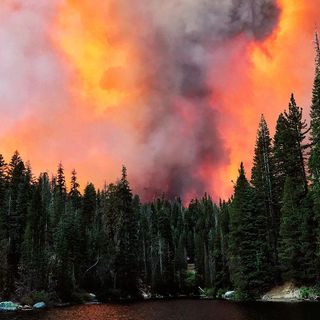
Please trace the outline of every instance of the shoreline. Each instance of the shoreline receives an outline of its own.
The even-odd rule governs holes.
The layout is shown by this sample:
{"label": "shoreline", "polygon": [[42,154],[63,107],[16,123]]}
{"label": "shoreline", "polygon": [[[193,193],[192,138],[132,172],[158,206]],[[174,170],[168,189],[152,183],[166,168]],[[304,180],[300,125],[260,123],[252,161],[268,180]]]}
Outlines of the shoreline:
{"label": "shoreline", "polygon": [[33,308],[27,309],[7,310],[0,310],[0,314],[7,313],[12,314],[17,313],[42,312],[47,310],[68,308],[80,306],[105,305],[109,304],[111,305],[115,305],[141,303],[145,302],[145,303],[158,301],[159,302],[163,302],[183,300],[194,300],[205,301],[203,300],[217,301],[231,303],[277,303],[285,303],[289,304],[302,303],[319,303],[319,300],[307,299],[273,299],[239,300],[234,300],[209,298],[193,297],[167,297],[163,298],[137,299],[111,299],[107,301],[100,302],[72,303],[53,304],[40,309]]}
{"label": "shoreline", "polygon": [[[141,298],[110,298],[103,301],[87,301],[82,303],[72,302],[57,303],[51,302],[47,304],[41,308],[36,308],[32,306],[20,304],[20,302],[13,302],[13,304],[17,305],[17,310],[0,310],[0,314],[3,313],[18,313],[39,312],[52,309],[61,309],[70,307],[96,305],[111,304],[128,304],[135,303],[160,301],[187,300],[200,300],[222,301],[234,303],[255,303],[253,302],[262,303],[287,303],[291,304],[298,303],[316,303],[320,302],[317,297],[303,298],[296,296],[272,296],[267,293],[259,299],[253,300],[240,300],[220,298],[207,297],[199,295],[190,296],[186,295],[168,296],[162,296],[160,295],[147,298],[139,297]],[[295,288],[295,293],[297,290]],[[271,290],[275,290],[275,288]]]}

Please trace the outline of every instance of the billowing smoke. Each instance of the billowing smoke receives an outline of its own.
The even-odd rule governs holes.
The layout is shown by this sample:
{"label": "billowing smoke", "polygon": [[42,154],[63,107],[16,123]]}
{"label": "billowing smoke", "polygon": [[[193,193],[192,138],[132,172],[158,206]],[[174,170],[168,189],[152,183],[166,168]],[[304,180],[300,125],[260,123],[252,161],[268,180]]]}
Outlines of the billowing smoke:
{"label": "billowing smoke", "polygon": [[[190,0],[140,1],[133,6],[128,6],[127,0],[117,1],[118,13],[124,7],[123,16],[118,20],[129,21],[128,32],[133,29],[131,37],[139,41],[140,57],[144,75],[149,87],[146,101],[147,125],[143,133],[143,151],[140,159],[145,165],[144,171],[139,173],[139,182],[141,187],[146,187],[145,192],[149,197],[164,191],[171,195],[201,194],[208,190],[209,176],[205,177],[201,171],[204,167],[218,169],[230,161],[228,153],[217,129],[220,115],[219,105],[215,103],[215,84],[219,82],[219,70],[215,74],[213,81],[209,82],[209,74],[220,61],[221,47],[227,58],[228,54],[225,45],[240,36],[243,43],[262,40],[271,34],[278,22],[279,10],[275,1],[265,0],[254,1],[250,0],[232,0],[222,1],[202,0],[198,1]],[[138,20],[144,23],[137,27],[134,22]],[[230,73],[233,69],[230,60]],[[125,32],[124,41],[128,38]],[[243,59],[246,52],[242,52]]]}
{"label": "billowing smoke", "polygon": [[137,1],[121,0],[98,1],[88,0],[79,1],[56,0],[5,0],[0,5],[0,114],[8,120],[6,131],[2,130],[2,144],[7,150],[21,147],[38,170],[48,169],[53,171],[55,163],[60,160],[75,167],[100,186],[102,174],[106,179],[116,176],[122,163],[127,164],[134,189],[148,199],[157,194],[164,192],[171,196],[180,195],[186,198],[219,188],[212,182],[217,172],[230,163],[230,151],[227,147],[221,126],[224,115],[221,100],[221,86],[228,86],[226,73],[240,72],[247,63],[248,45],[262,41],[271,35],[277,25],[280,11],[275,0],[144,0]]}

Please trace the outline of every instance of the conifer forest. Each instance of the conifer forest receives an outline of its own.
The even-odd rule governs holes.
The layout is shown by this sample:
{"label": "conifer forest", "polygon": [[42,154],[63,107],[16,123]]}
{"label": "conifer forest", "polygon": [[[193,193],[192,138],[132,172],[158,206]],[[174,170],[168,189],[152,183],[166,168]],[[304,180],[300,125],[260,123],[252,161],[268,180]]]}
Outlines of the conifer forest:
{"label": "conifer forest", "polygon": [[251,178],[241,163],[238,177],[234,184],[234,192],[230,199],[215,204],[208,193],[186,205],[178,198],[170,199],[164,195],[156,198],[150,203],[142,203],[137,195],[132,194],[125,165],[119,173],[119,180],[99,189],[89,182],[82,191],[79,185],[76,171],[72,172],[71,181],[66,181],[63,164],[59,163],[57,173],[52,177],[45,173],[35,178],[29,163],[25,163],[17,151],[8,162],[0,156],[0,294],[2,298],[23,297],[36,292],[44,292],[55,299],[63,301],[74,301],[81,290],[95,293],[102,299],[117,297],[139,297],[142,291],[165,296],[198,295],[199,288],[210,289],[217,297],[222,291],[235,289],[241,299],[255,299],[275,285],[288,281],[301,285],[318,285],[320,278],[320,42],[316,41],[316,69],[312,95],[311,112],[306,121],[293,93],[285,111],[278,116],[274,137],[270,135],[268,125],[263,115],[258,126]]}

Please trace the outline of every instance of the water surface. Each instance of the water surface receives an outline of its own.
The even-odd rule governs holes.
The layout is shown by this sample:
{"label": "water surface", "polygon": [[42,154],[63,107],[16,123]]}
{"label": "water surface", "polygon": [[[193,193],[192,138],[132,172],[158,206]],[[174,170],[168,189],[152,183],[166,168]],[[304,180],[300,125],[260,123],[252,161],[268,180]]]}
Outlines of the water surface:
{"label": "water surface", "polygon": [[171,301],[154,301],[126,304],[114,304],[92,305],[77,306],[60,309],[54,309],[43,311],[27,313],[11,314],[0,314],[0,320],[6,319],[7,320],[211,320],[310,320],[320,320],[320,303],[269,303],[265,302],[243,303],[237,303],[225,301],[197,300],[173,300]]}

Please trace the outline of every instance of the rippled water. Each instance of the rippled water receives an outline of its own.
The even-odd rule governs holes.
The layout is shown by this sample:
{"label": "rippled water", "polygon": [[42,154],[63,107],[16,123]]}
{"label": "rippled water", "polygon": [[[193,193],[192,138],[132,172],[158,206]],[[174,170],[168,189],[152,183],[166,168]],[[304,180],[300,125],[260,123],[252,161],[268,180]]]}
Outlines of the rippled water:
{"label": "rippled water", "polygon": [[78,306],[61,309],[53,309],[44,311],[28,313],[10,314],[0,314],[0,319],[16,320],[121,320],[211,320],[307,320],[320,319],[320,303],[264,303],[260,302],[250,303],[236,303],[224,301],[196,300],[174,300],[170,301],[153,301],[119,305],[110,304],[98,305],[90,305]]}

